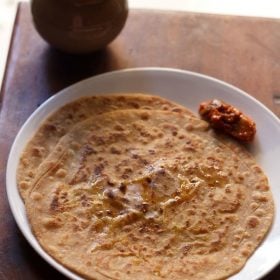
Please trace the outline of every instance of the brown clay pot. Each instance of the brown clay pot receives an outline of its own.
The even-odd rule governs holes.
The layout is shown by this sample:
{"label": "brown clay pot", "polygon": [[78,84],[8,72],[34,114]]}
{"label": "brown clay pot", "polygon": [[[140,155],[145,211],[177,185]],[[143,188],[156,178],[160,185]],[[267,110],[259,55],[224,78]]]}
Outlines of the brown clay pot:
{"label": "brown clay pot", "polygon": [[102,48],[111,42],[119,33],[122,29],[126,21],[128,13],[127,0],[31,0],[31,10],[35,27],[41,36],[51,45],[65,52],[80,54],[93,52]]}

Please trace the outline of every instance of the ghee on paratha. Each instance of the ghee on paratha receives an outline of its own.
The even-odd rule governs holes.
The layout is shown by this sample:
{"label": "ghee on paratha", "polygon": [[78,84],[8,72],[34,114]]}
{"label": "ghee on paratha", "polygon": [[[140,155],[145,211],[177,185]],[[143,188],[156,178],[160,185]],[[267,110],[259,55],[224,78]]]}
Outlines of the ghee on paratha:
{"label": "ghee on paratha", "polygon": [[224,279],[238,272],[263,239],[271,225],[274,211],[273,201],[266,176],[250,155],[235,143],[225,145],[214,136],[205,122],[191,116],[175,112],[139,110],[116,110],[83,121],[62,137],[52,152],[39,168],[26,200],[27,213],[33,232],[44,249],[59,262],[73,271],[89,279],[188,279],[192,280],[209,279]]}
{"label": "ghee on paratha", "polygon": [[40,128],[32,138],[26,147],[21,157],[17,172],[17,176],[18,188],[24,201],[30,189],[38,167],[53,149],[60,138],[70,130],[77,123],[95,115],[119,109],[156,109],[172,111],[179,111],[184,110],[185,114],[190,115],[193,113],[178,105],[160,97],[143,94],[115,94],[111,95],[107,95],[93,96],[81,98],[64,106],[51,115],[45,123]]}

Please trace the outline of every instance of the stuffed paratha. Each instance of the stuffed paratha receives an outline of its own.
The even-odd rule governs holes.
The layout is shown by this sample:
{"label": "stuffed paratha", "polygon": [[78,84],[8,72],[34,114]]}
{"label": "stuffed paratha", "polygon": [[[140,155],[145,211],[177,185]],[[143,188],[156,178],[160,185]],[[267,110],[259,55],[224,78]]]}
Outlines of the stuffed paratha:
{"label": "stuffed paratha", "polygon": [[33,231],[43,248],[53,257],[68,268],[88,279],[224,279],[239,271],[263,239],[271,225],[273,217],[273,202],[267,179],[263,172],[252,157],[238,145],[231,142],[226,145],[213,136],[206,123],[194,117],[172,112],[140,110],[118,110],[88,119],[80,123],[64,136],[60,140],[52,152],[39,168],[26,202],[28,217]]}
{"label": "stuffed paratha", "polygon": [[142,94],[116,94],[112,95],[107,95],[93,96],[81,98],[64,106],[50,116],[31,139],[22,154],[18,168],[17,175],[17,179],[19,190],[24,201],[27,194],[32,185],[33,180],[36,175],[37,169],[50,152],[55,146],[61,137],[69,131],[75,124],[88,118],[102,113],[120,109],[147,109],[152,110],[156,109],[172,111],[180,111],[184,110],[185,114],[190,115],[193,113],[178,105],[160,97]]}

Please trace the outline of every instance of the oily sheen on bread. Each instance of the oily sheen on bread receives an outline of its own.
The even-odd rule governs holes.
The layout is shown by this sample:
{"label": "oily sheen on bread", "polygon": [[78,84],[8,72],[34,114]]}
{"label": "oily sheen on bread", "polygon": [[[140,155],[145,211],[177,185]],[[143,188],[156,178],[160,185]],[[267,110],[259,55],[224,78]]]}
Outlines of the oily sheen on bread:
{"label": "oily sheen on bread", "polygon": [[185,108],[160,97],[143,94],[113,94],[111,95],[104,95],[85,97],[67,104],[52,114],[34,135],[22,153],[17,173],[17,180],[21,197],[25,200],[27,194],[32,185],[32,181],[36,175],[37,168],[53,149],[61,137],[69,131],[75,124],[88,118],[103,113],[119,109],[139,109],[156,110],[156,109],[172,111],[180,111],[184,110],[185,114],[189,115],[193,114]]}
{"label": "oily sheen on bread", "polygon": [[63,265],[87,279],[192,279],[224,279],[238,272],[264,238],[272,223],[274,211],[273,201],[266,176],[250,155],[236,143],[224,139],[220,141],[208,127],[207,123],[187,113],[158,110],[131,109],[127,110],[116,110],[91,117],[75,125],[61,137],[38,169],[26,196],[26,206],[28,218],[33,232],[43,248],[54,258]]}

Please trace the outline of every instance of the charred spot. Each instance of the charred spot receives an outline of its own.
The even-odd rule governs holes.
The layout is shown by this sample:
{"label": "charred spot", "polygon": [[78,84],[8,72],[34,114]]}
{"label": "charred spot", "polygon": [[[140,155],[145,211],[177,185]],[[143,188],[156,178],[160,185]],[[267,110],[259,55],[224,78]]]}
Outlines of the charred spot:
{"label": "charred spot", "polygon": [[185,245],[182,249],[184,255],[187,255],[190,251],[192,247],[192,245]]}
{"label": "charred spot", "polygon": [[107,192],[105,193],[108,198],[110,199],[114,199],[115,197],[115,195],[112,190],[107,190],[109,191],[105,191]]}
{"label": "charred spot", "polygon": [[92,154],[96,154],[97,152],[91,147],[87,144],[83,146],[81,152],[81,162],[84,162],[86,159],[86,157]]}
{"label": "charred spot", "polygon": [[131,158],[132,157],[134,159],[138,159],[139,157],[140,156],[136,154],[132,154]]}
{"label": "charred spot", "polygon": [[57,131],[57,127],[55,125],[51,124],[45,124],[45,130],[52,132],[53,132]]}
{"label": "charred spot", "polygon": [[61,196],[62,199],[65,199],[67,196],[68,195],[67,192],[63,192]]}
{"label": "charred spot", "polygon": [[58,211],[59,209],[59,205],[60,207],[58,197],[56,196],[55,195],[50,205],[50,210],[53,211]]}
{"label": "charred spot", "polygon": [[94,172],[96,175],[100,175],[104,169],[104,164],[100,163],[100,164],[95,166],[94,171]]}
{"label": "charred spot", "polygon": [[127,198],[123,197],[121,197],[121,202],[126,203],[124,204],[129,204],[130,202]]}
{"label": "charred spot", "polygon": [[127,140],[124,134],[120,132],[113,132],[115,133],[111,133],[108,138],[108,141],[113,143],[119,141],[124,140],[122,141],[127,141]]}
{"label": "charred spot", "polygon": [[172,112],[182,113],[180,112],[184,111],[180,108],[179,108],[176,107],[172,109]]}
{"label": "charred spot", "polygon": [[86,117],[86,115],[84,114],[80,114],[77,116],[81,119],[87,118]]}
{"label": "charred spot", "polygon": [[140,105],[138,103],[134,102],[130,102],[128,103],[129,105],[130,106],[136,109],[140,108]]}
{"label": "charred spot", "polygon": [[124,179],[128,179],[129,177],[130,176],[126,173],[125,173],[121,175],[121,178]]}
{"label": "charred spot", "polygon": [[125,97],[123,96],[117,96],[117,101],[124,102],[125,101]]}
{"label": "charred spot", "polygon": [[126,172],[124,173],[132,173],[132,171],[133,171],[131,167],[126,167],[124,171]]}
{"label": "charred spot", "polygon": [[108,179],[107,184],[110,186],[114,186],[116,184],[114,183],[109,180]]}
{"label": "charred spot", "polygon": [[147,232],[146,226],[144,225],[139,228],[139,233],[143,233]]}
{"label": "charred spot", "polygon": [[175,125],[167,123],[163,124],[163,126],[164,129],[169,129],[171,131],[177,131],[178,129]]}
{"label": "charred spot", "polygon": [[81,204],[84,208],[85,207],[89,206],[89,203],[88,198],[84,193],[81,197]]}
{"label": "charred spot", "polygon": [[146,113],[142,113],[140,117],[141,117],[142,120],[148,120],[150,116],[149,114],[145,112]]}
{"label": "charred spot", "polygon": [[150,184],[152,181],[153,180],[149,177],[148,177],[145,179],[148,184]]}
{"label": "charred spot", "polygon": [[67,116],[67,120],[68,119],[72,120],[73,118],[73,116],[70,112]]}
{"label": "charred spot", "polygon": [[148,165],[150,163],[145,159],[140,158],[141,163],[145,165]]}
{"label": "charred spot", "polygon": [[165,145],[166,148],[172,148],[173,146],[173,145],[172,141],[168,140],[169,141],[166,141],[164,145]]}
{"label": "charred spot", "polygon": [[118,148],[112,147],[111,146],[110,152],[113,154],[117,154],[117,155],[121,154],[120,150],[116,149]]}
{"label": "charred spot", "polygon": [[120,131],[124,131],[124,127],[119,124],[116,124],[114,127],[115,130]]}
{"label": "charred spot", "polygon": [[[160,227],[156,227],[158,226],[152,222],[147,222],[149,223],[146,223],[140,226],[142,227],[139,228],[139,232],[142,233],[148,233],[157,231],[159,228]],[[148,236],[147,238],[149,238]]]}
{"label": "charred spot", "polygon": [[99,136],[93,135],[92,134],[91,139],[96,145],[101,145],[105,144],[105,142],[104,138]]}
{"label": "charred spot", "polygon": [[141,131],[140,134],[142,137],[149,137],[152,135],[150,133],[145,131]]}
{"label": "charred spot", "polygon": [[123,183],[121,183],[119,187],[119,190],[123,193],[125,193],[127,189],[127,186]]}
{"label": "charred spot", "polygon": [[36,147],[32,149],[32,156],[39,157],[42,155],[40,148]]}

